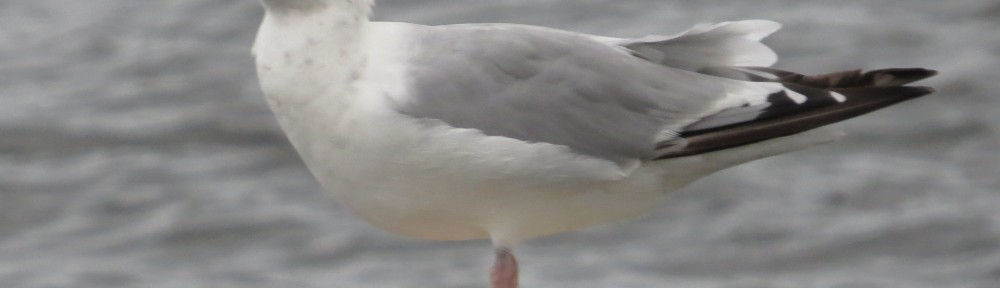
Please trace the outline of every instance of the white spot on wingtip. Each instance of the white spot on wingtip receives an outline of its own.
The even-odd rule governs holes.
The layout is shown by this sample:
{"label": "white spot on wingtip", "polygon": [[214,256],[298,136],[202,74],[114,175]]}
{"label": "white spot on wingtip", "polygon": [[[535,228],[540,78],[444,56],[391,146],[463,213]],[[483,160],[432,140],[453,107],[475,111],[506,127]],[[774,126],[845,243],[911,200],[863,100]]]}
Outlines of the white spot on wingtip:
{"label": "white spot on wingtip", "polygon": [[785,89],[786,95],[792,100],[798,104],[800,104],[805,103],[808,99],[808,97],[795,91],[789,89]]}
{"label": "white spot on wingtip", "polygon": [[841,103],[847,101],[847,97],[842,94],[832,91],[829,92],[835,100]]}

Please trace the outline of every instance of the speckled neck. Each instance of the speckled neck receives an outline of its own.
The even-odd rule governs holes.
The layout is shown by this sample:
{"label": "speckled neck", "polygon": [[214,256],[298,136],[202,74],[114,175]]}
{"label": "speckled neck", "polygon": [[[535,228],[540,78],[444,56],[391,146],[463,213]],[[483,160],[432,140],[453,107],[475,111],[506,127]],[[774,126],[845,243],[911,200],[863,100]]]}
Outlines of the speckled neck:
{"label": "speckled neck", "polygon": [[[283,127],[289,128],[301,122],[334,123],[336,119],[311,119],[317,117],[337,117],[339,111],[323,111],[317,114],[316,106],[333,107],[348,107],[356,89],[353,84],[364,67],[365,54],[362,48],[365,28],[368,23],[372,0],[264,0],[267,11],[253,48],[257,63],[257,68],[264,94]],[[306,10],[275,10],[274,5],[287,5],[283,9],[308,9]],[[288,133],[292,139],[296,133]]]}

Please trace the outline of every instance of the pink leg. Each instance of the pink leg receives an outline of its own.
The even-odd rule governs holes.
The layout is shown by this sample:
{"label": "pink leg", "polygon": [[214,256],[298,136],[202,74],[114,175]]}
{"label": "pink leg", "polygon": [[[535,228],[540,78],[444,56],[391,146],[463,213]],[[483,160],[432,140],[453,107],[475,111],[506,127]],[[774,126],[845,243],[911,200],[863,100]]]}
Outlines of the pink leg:
{"label": "pink leg", "polygon": [[491,288],[518,288],[518,265],[515,257],[511,251],[506,248],[500,248],[496,250],[496,258],[491,273]]}

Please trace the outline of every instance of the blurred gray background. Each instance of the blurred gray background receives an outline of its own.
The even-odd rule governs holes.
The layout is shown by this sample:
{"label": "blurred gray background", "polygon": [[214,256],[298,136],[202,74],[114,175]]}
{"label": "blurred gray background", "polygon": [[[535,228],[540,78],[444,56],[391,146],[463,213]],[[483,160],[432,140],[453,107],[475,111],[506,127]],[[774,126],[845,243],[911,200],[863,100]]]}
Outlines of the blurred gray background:
{"label": "blurred gray background", "polygon": [[[334,202],[311,178],[274,123],[257,88],[249,48],[262,13],[255,0],[90,1],[84,0],[0,1],[0,287],[484,287],[492,254],[488,242],[437,243],[402,238],[372,228]],[[921,288],[1000,288],[1000,158],[1000,0],[761,0],[757,1],[573,0],[384,0],[376,11],[378,19],[433,24],[472,22],[511,22],[542,25],[619,37],[677,33],[696,23],[753,18],[774,19],[787,26],[768,41],[783,57],[777,67],[811,73],[858,68],[922,66],[939,69],[943,74],[923,84],[938,87],[940,93],[839,125],[851,135],[840,143],[751,163],[707,178],[677,194],[655,213],[641,220],[531,241],[520,247],[524,287]]]}

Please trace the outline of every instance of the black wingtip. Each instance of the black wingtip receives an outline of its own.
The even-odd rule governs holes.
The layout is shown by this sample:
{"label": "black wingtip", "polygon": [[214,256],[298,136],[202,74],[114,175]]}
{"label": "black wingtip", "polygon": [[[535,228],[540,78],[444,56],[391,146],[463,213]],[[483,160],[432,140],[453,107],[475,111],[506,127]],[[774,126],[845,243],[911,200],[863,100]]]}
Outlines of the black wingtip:
{"label": "black wingtip", "polygon": [[847,102],[868,101],[872,98],[890,99],[895,98],[902,100],[906,100],[925,96],[936,92],[935,88],[923,86],[891,86],[889,87],[875,86],[869,87],[859,87],[832,89],[828,91],[832,91],[844,94],[849,94],[854,97],[848,97]]}
{"label": "black wingtip", "polygon": [[[936,92],[935,88],[920,86],[904,86],[904,85],[938,75],[938,71],[922,68],[894,68],[862,72],[855,70],[812,76],[790,73],[785,73],[781,79],[788,82],[781,82],[788,88],[807,96],[810,100],[823,100],[822,93],[835,92],[844,96],[842,102],[823,102],[813,107],[807,104],[795,106],[795,113],[784,113],[775,117],[759,117],[753,121],[708,130],[690,131],[680,134],[686,145],[663,150],[657,160],[706,153],[759,142],[765,140],[795,134],[862,115],[886,107]],[[808,97],[813,94],[820,96]]]}
{"label": "black wingtip", "polygon": [[936,70],[923,68],[918,68],[924,70],[927,74],[928,75],[927,78],[935,76],[936,76],[940,73]]}
{"label": "black wingtip", "polygon": [[902,86],[929,78],[937,75],[939,71],[923,68],[891,68],[889,69],[884,69],[869,71],[864,74],[859,82],[860,86],[890,87],[897,86]]}
{"label": "black wingtip", "polygon": [[918,90],[920,90],[922,94],[919,96],[923,96],[935,93],[938,91],[935,88],[923,86],[914,86],[914,88],[918,88]]}

